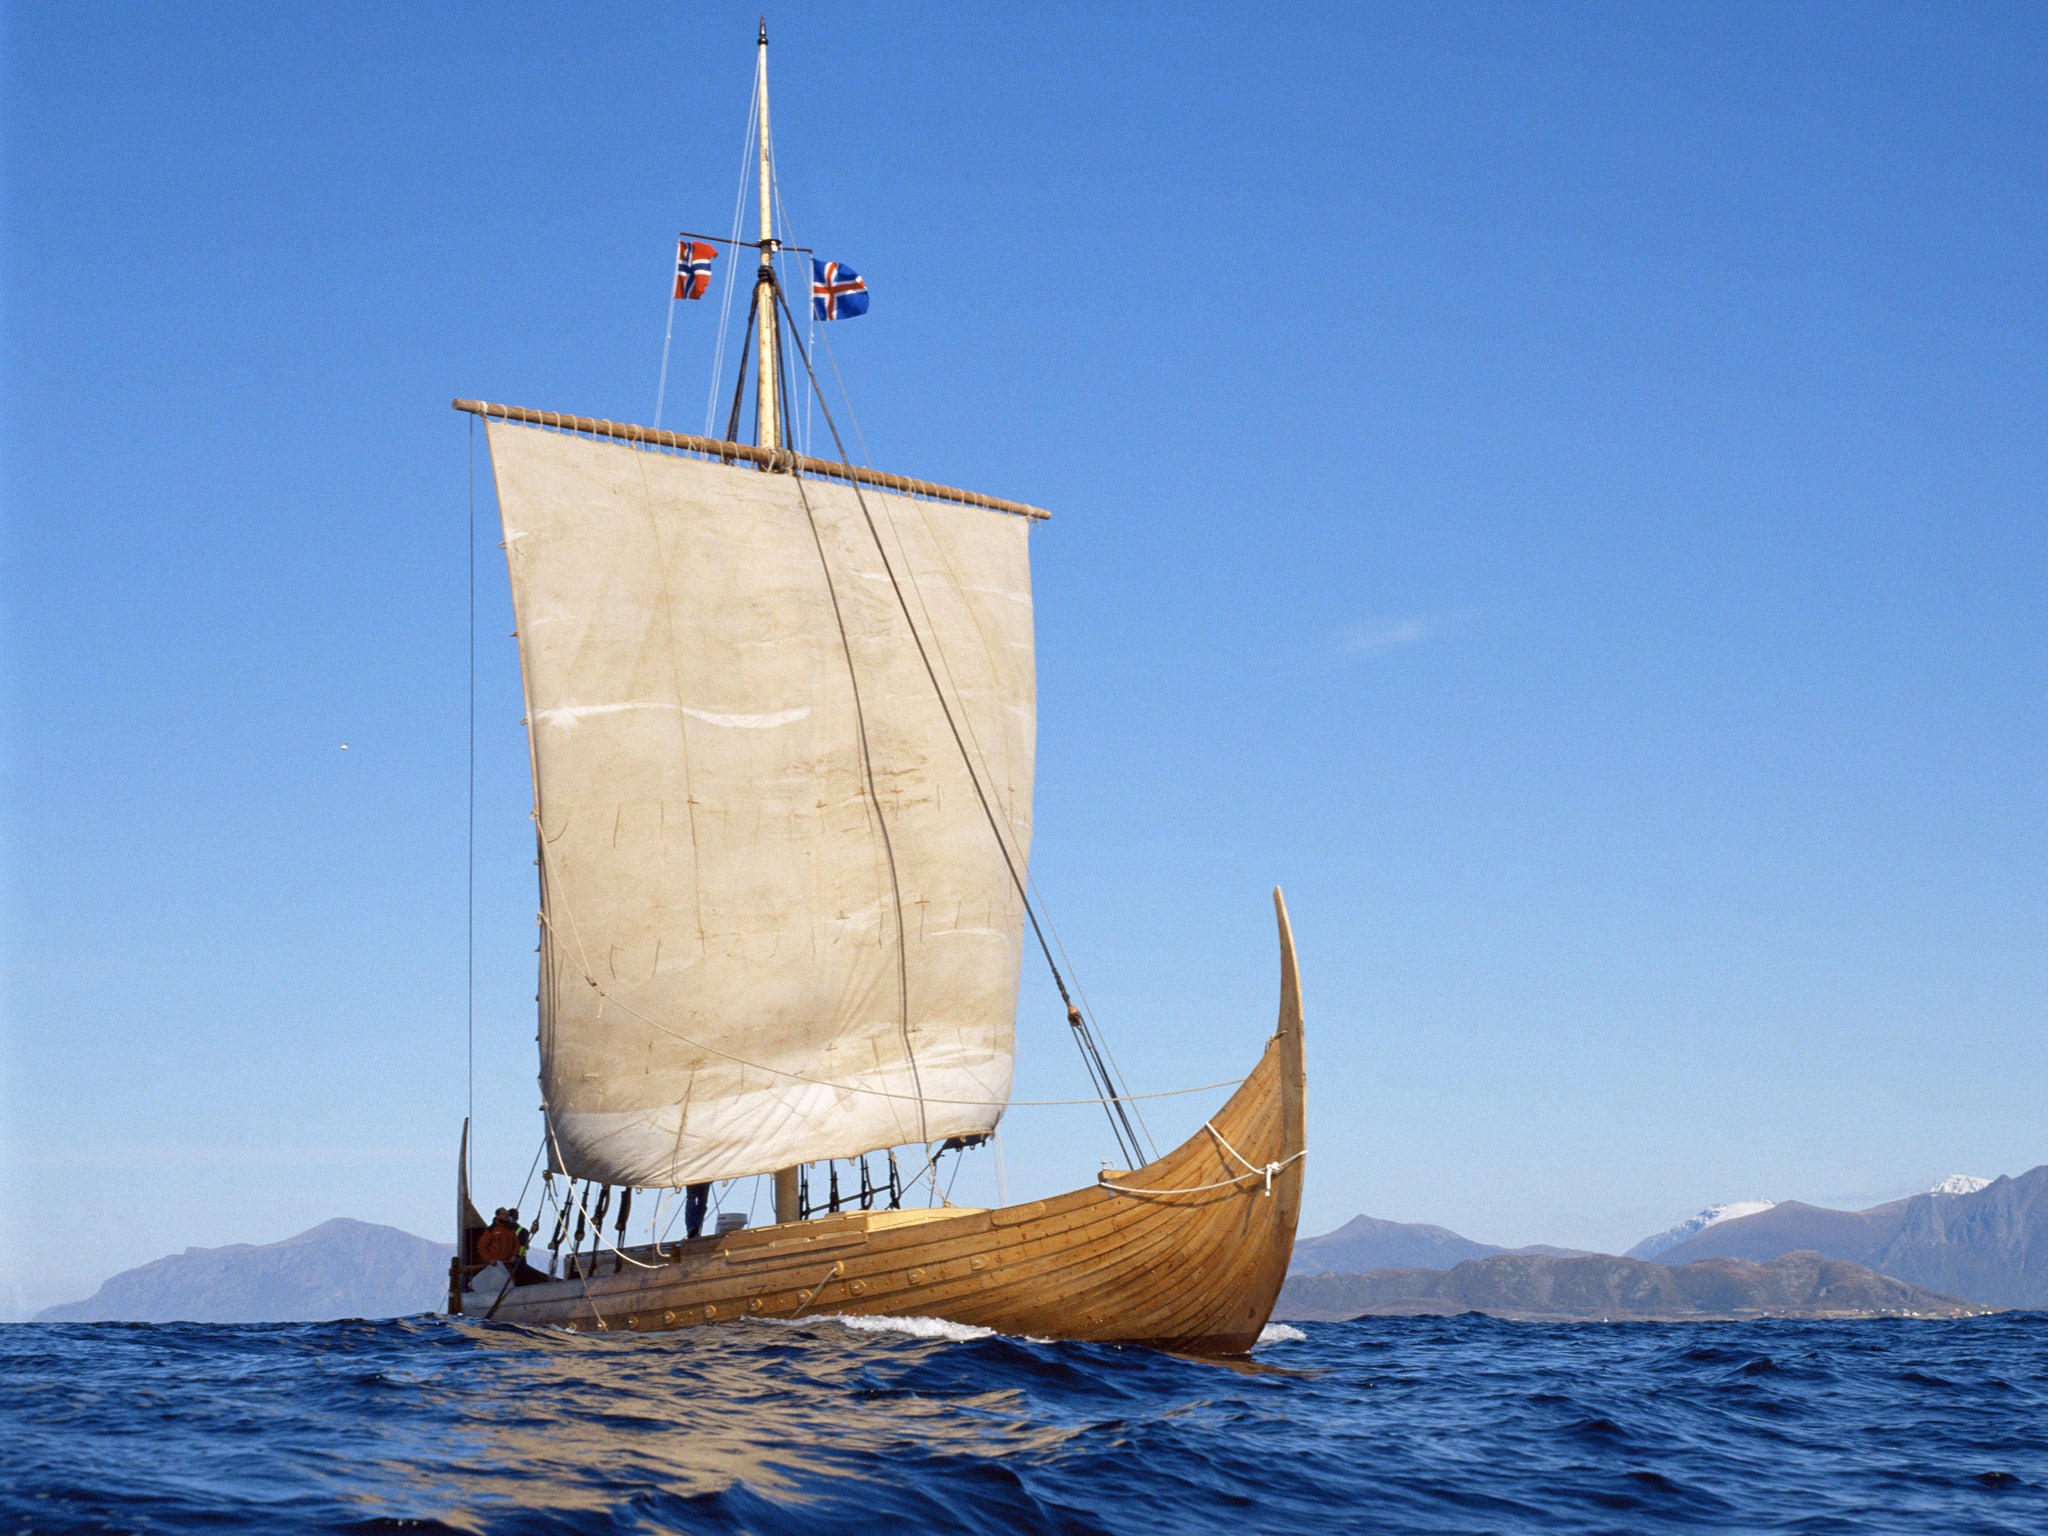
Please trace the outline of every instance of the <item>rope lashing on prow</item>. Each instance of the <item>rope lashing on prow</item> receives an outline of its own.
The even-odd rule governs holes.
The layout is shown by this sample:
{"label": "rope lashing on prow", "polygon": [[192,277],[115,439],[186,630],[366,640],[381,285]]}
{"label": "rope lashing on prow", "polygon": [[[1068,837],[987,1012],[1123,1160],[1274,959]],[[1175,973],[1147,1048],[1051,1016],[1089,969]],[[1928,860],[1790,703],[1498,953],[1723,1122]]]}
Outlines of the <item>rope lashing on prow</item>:
{"label": "rope lashing on prow", "polygon": [[[799,330],[779,285],[771,285],[775,298],[791,328],[791,344],[796,348],[839,455],[846,482],[850,485],[969,776],[1063,1004],[1086,1069],[1104,1104],[1119,1148],[1135,1167],[1146,1161],[1142,1141],[1082,1013],[1075,1004],[1051,950],[1029,893],[936,671],[873,516],[861,491],[861,484],[806,351],[798,337]],[[790,472],[797,473],[817,461],[795,459]]]}
{"label": "rope lashing on prow", "polygon": [[1263,1195],[1271,1196],[1271,1179],[1294,1162],[1307,1156],[1305,1148],[1286,1159],[1257,1167],[1223,1180],[1194,1186],[1179,1186],[1155,1189],[1117,1184],[1105,1179],[1099,1181],[1099,1187],[1134,1196],[1157,1197],[1188,1195],[1236,1187],[1251,1179],[1262,1179],[1264,1183]]}
{"label": "rope lashing on prow", "polygon": [[1120,1193],[1143,1196],[1162,1196],[1199,1193],[1239,1186],[1251,1179],[1263,1180],[1263,1196],[1271,1196],[1273,1178],[1294,1162],[1306,1157],[1305,1148],[1284,1159],[1255,1165],[1239,1153],[1211,1122],[1205,1122],[1204,1127],[1224,1150],[1243,1167],[1245,1171],[1220,1181],[1194,1186],[1153,1189],[1117,1184],[1105,1179],[1099,1181],[1100,1186]]}

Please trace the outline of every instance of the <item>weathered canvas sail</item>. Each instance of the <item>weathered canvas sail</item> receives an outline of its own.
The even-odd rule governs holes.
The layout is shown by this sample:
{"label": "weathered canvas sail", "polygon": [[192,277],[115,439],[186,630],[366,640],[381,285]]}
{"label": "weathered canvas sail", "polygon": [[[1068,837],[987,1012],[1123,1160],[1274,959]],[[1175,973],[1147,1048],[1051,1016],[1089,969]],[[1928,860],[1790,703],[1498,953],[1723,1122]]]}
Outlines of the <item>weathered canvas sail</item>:
{"label": "weathered canvas sail", "polygon": [[520,639],[533,756],[543,892],[541,1074],[557,1167],[580,1178],[645,1187],[733,1177],[994,1127],[1010,1089],[1023,907],[975,783],[912,635],[898,584],[1020,874],[1029,851],[1035,727],[1035,682],[1026,518],[863,490],[897,580],[893,583],[851,488],[492,421],[488,427]]}

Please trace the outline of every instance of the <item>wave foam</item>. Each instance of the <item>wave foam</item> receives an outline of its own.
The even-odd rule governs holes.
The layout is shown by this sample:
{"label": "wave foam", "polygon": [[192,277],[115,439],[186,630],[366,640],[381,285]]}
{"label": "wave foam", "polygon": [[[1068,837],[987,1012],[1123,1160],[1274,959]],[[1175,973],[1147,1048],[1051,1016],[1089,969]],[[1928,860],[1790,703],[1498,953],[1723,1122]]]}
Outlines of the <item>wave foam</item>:
{"label": "wave foam", "polygon": [[1303,1341],[1307,1338],[1303,1331],[1284,1323],[1268,1323],[1262,1329],[1256,1342],[1257,1346],[1285,1342]]}
{"label": "wave foam", "polygon": [[939,1318],[880,1315],[850,1315],[826,1313],[818,1316],[858,1331],[897,1333],[914,1337],[964,1342],[993,1336],[995,1331],[989,1328],[962,1324]]}

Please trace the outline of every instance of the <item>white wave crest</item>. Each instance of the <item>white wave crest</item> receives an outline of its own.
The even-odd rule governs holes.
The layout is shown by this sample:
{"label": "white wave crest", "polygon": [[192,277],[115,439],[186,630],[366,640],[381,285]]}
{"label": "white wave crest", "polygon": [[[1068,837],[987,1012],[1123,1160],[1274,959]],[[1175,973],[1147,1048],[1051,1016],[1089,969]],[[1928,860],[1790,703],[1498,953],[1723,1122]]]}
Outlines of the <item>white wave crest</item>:
{"label": "white wave crest", "polygon": [[993,1336],[995,1331],[989,1328],[963,1324],[939,1318],[879,1315],[850,1315],[820,1314],[821,1319],[833,1321],[856,1331],[886,1333],[897,1333],[919,1338],[969,1341]]}
{"label": "white wave crest", "polygon": [[1262,1329],[1256,1342],[1257,1346],[1279,1343],[1305,1340],[1306,1336],[1303,1331],[1283,1323],[1268,1323]]}

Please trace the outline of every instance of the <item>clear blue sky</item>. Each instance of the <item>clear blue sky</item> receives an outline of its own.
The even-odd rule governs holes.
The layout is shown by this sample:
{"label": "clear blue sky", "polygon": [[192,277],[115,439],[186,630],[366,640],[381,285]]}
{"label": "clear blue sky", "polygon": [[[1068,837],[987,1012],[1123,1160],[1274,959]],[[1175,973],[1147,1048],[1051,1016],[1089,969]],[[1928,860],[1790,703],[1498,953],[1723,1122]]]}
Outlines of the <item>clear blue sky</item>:
{"label": "clear blue sky", "polygon": [[[770,15],[780,171],[797,234],[870,277],[874,310],[834,333],[878,465],[1051,506],[1034,539],[1041,673],[1037,872],[1122,1064],[1143,1089],[1236,1076],[1252,1062],[1275,1008],[1269,886],[1287,886],[1307,978],[1313,1150],[1305,1231],[1366,1211],[1502,1240],[1618,1248],[1718,1198],[1876,1200],[1954,1171],[1996,1175],[2048,1161],[2048,454],[2048,10],[1854,5],[952,9],[781,5]],[[731,218],[757,10],[742,6],[12,6],[5,33],[5,1261],[16,1306],[81,1295],[109,1271],[188,1244],[273,1239],[342,1213],[443,1235],[464,1101],[467,426],[456,393],[640,421],[651,415],[673,232]],[[536,1141],[527,773],[504,570],[482,503],[477,1106],[485,1205],[512,1198]],[[1004,1130],[1011,1197],[1081,1183],[1111,1148],[1093,1112],[1017,1110]],[[1083,1082],[1046,986],[1022,995],[1020,1096],[1071,1095]],[[701,422],[713,311],[680,315],[670,421]],[[1208,1108],[1173,1100],[1153,1117],[1163,1140]]]}

